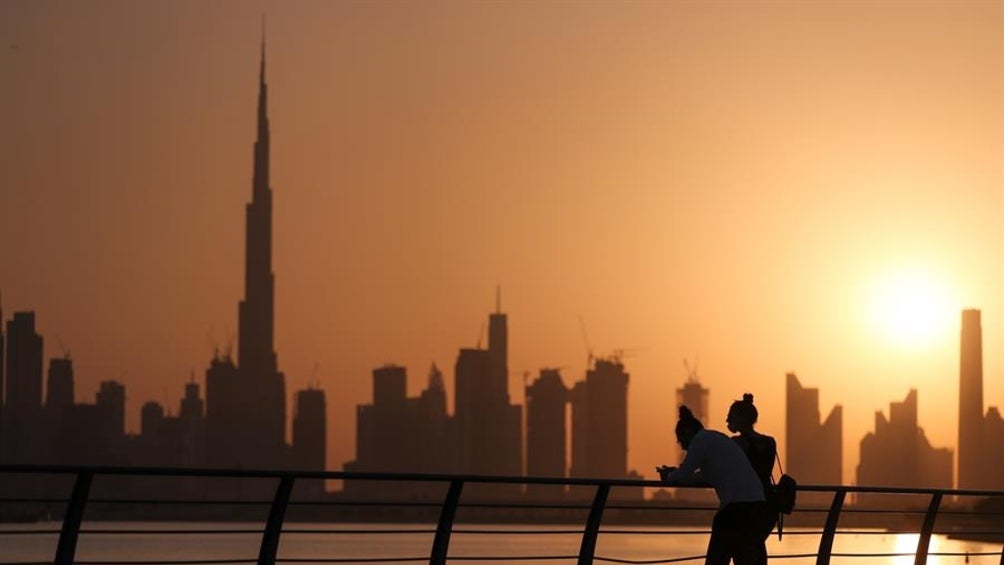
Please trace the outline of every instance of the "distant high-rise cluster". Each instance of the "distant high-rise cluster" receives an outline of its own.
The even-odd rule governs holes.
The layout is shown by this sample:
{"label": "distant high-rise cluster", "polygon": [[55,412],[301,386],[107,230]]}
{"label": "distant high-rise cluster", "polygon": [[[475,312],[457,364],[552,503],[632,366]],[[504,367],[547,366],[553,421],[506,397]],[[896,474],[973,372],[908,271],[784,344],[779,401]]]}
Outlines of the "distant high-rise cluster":
{"label": "distant high-rise cluster", "polygon": [[[857,470],[857,481],[858,485],[927,488],[951,488],[953,475],[953,455],[950,449],[933,447],[918,424],[917,390],[911,389],[904,401],[891,403],[888,419],[882,412],[875,413],[875,430],[861,439],[859,464]],[[862,494],[858,500],[863,503],[871,497]]]}
{"label": "distant high-rise cluster", "polygon": [[[92,405],[75,403],[73,364],[69,356],[50,360],[46,399],[42,398],[43,338],[36,332],[34,312],[17,312],[6,326],[6,354],[0,344],[0,363],[3,367],[3,399],[0,415],[0,461],[14,463],[121,464],[247,468],[324,470],[326,447],[326,405],[323,391],[315,388],[297,392],[291,446],[287,441],[285,376],[278,370],[274,344],[274,278],[271,268],[272,224],[272,192],[269,183],[269,129],[265,75],[265,46],[262,42],[252,196],[246,210],[245,296],[239,305],[238,364],[226,352],[216,354],[206,372],[206,398],[199,397],[199,384],[188,382],[175,417],[157,402],[146,402],[141,409],[141,427],[139,435],[126,434],[126,388],[114,379],[102,382]],[[305,488],[320,489],[319,483]]]}
{"label": "distant high-rise cluster", "polygon": [[[524,474],[523,408],[511,402],[508,392],[508,332],[506,315],[498,308],[490,315],[488,348],[460,348],[454,369],[455,399],[453,415],[449,415],[441,372],[433,365],[427,389],[418,398],[406,398],[406,368],[392,365],[373,370],[373,402],[357,408],[357,440],[356,459],[345,464],[346,472],[405,471],[515,476]],[[526,387],[526,473],[534,476],[630,478],[627,466],[628,376],[619,358],[597,359],[583,380],[570,389],[564,383],[558,369],[542,369],[538,379]],[[522,494],[518,484],[470,485],[471,496],[510,497]],[[526,493],[539,498],[560,498],[568,494],[562,485],[532,485]],[[346,491],[378,495],[381,486],[373,481],[347,481]],[[569,404],[571,408],[571,435],[567,428]],[[566,457],[570,438],[571,461]]]}

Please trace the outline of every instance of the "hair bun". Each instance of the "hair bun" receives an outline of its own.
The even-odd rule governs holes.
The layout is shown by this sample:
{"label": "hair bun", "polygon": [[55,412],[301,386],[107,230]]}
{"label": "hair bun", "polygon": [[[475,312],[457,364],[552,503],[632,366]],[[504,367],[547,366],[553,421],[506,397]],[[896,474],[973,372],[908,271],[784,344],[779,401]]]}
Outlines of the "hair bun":
{"label": "hair bun", "polygon": [[749,393],[744,393],[743,397],[743,401],[752,404],[754,399],[753,394]]}
{"label": "hair bun", "polygon": [[679,419],[684,420],[695,419],[690,409],[684,405],[679,406]]}

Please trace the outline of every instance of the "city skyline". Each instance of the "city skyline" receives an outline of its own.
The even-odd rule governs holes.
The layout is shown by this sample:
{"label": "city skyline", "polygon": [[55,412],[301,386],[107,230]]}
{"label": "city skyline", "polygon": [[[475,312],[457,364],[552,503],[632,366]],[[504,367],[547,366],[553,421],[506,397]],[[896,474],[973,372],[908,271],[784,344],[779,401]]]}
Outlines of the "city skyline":
{"label": "city skyline", "polygon": [[[903,22],[892,7],[739,8],[761,28],[746,28],[721,8],[684,6],[616,11],[624,28],[580,28],[613,10],[594,6],[577,16],[552,5],[533,9],[536,20],[515,9],[453,6],[415,15],[378,8],[269,7],[274,132],[276,312],[275,337],[291,391],[316,381],[328,392],[329,468],[351,458],[353,406],[366,403],[369,372],[389,361],[409,368],[408,392],[417,392],[430,361],[449,368],[457,345],[474,346],[495,285],[502,284],[509,318],[509,395],[523,405],[521,374],[559,365],[569,380],[584,377],[587,354],[577,319],[582,315],[593,350],[648,348],[625,360],[632,377],[629,467],[644,471],[670,454],[673,393],[687,377],[680,359],[698,360],[702,383],[713,391],[708,426],[723,429],[725,406],[748,390],[757,397],[763,431],[783,437],[783,375],[792,370],[821,391],[820,406],[844,405],[844,478],[850,477],[871,415],[912,388],[920,389],[919,416],[933,445],[956,446],[958,422],[929,423],[958,406],[958,310],[972,306],[983,310],[985,404],[1001,405],[1004,359],[993,350],[1004,334],[1004,277],[992,243],[1004,239],[993,212],[1000,209],[1000,53],[995,48],[996,10],[921,7]],[[237,325],[232,302],[240,293],[242,219],[235,205],[246,201],[250,112],[260,13],[234,4],[64,7],[64,18],[24,3],[2,6],[0,31],[11,38],[0,62],[13,78],[0,103],[9,127],[0,139],[7,180],[0,209],[0,260],[5,311],[36,310],[49,359],[71,349],[77,368],[76,399],[91,398],[102,380],[120,379],[136,397],[175,406],[192,371],[201,374],[214,347],[225,348]],[[902,268],[955,286],[949,315],[922,346],[889,342],[869,326],[871,288]],[[776,19],[815,23],[850,17],[855,39],[826,26],[811,39]],[[761,35],[767,30],[803,49],[798,57]],[[138,429],[138,403],[130,403],[127,428]],[[806,134],[805,125],[831,127],[832,136]],[[445,57],[445,50],[467,53],[471,59]]]}

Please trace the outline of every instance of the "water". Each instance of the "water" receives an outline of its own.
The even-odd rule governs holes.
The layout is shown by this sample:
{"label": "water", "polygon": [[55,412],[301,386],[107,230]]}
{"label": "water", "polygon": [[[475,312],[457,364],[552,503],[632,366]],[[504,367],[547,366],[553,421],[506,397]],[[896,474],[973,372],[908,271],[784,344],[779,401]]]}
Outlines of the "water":
{"label": "water", "polygon": [[[262,523],[97,522],[85,522],[78,544],[77,559],[83,561],[188,561],[232,559],[256,560],[261,534],[241,531],[262,529]],[[434,525],[286,523],[279,550],[279,559],[428,558],[434,534],[413,531],[434,529]],[[508,526],[459,524],[451,538],[449,557],[453,558],[496,556],[499,562],[511,561],[518,557],[535,557],[521,562],[533,565],[574,564],[581,537],[576,526]],[[598,539],[595,556],[636,561],[651,561],[703,556],[708,535],[688,533],[701,528],[676,528],[629,526],[608,526]],[[0,563],[51,562],[54,555],[60,523],[0,524]],[[872,563],[913,564],[918,535],[871,531],[836,536],[833,553],[905,553],[899,557],[834,557],[831,563]],[[938,534],[931,539],[929,565],[963,564],[969,552],[969,563],[1000,563],[1001,545],[948,539]],[[812,530],[786,528],[783,542],[772,536],[767,548],[775,560],[784,555],[815,554],[820,536]],[[814,564],[815,556],[784,558],[783,563]],[[378,530],[408,530],[412,533],[387,534]],[[186,530],[194,533],[155,533],[159,530]],[[211,534],[211,530],[228,530],[235,533]],[[51,529],[54,533],[12,534],[16,532],[45,532]],[[544,533],[550,530],[572,531],[577,533]],[[939,556],[935,553],[954,553],[959,555]],[[135,530],[141,533],[124,533],[120,530]],[[701,557],[688,563],[703,563]],[[355,530],[348,534],[336,530]],[[991,556],[974,555],[986,552]]]}

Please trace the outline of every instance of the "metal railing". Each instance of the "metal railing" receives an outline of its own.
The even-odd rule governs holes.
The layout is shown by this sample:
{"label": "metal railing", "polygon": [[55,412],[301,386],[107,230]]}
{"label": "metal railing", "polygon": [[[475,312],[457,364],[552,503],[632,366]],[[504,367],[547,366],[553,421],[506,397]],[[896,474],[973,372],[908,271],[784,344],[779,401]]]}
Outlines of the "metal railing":
{"label": "metal railing", "polygon": [[[664,487],[658,481],[527,477],[373,473],[15,465],[0,465],[0,519],[54,517],[62,521],[60,529],[0,528],[0,565],[15,563],[4,559],[5,538],[58,533],[52,564],[187,565],[196,563],[361,562],[425,562],[440,565],[450,561],[573,561],[583,565],[599,562],[630,563],[666,563],[702,561],[703,555],[676,556],[662,559],[631,560],[596,554],[599,535],[643,534],[706,535],[709,529],[601,528],[602,523],[633,526],[710,524],[714,506],[649,501],[641,498],[641,489]],[[931,552],[931,537],[936,534],[1004,541],[1004,491],[991,491],[813,485],[799,485],[799,505],[787,519],[789,536],[819,535],[816,551],[771,555],[771,559],[815,559],[816,565],[828,565],[832,558],[914,558],[915,565],[925,565],[929,556],[969,558],[995,556],[1004,565],[1004,547],[999,551]],[[206,535],[261,534],[257,558],[221,559],[81,561],[76,555],[80,534],[101,535]],[[433,534],[428,554],[402,557],[335,557],[279,558],[281,534],[354,535]],[[555,534],[579,536],[577,554],[510,556],[449,556],[451,535],[472,533],[500,535]],[[202,508],[193,515],[222,525],[221,516],[246,516],[248,508],[268,508],[262,528],[168,529],[84,529],[85,509],[93,513],[92,519],[146,520],[152,515],[136,508]],[[917,534],[916,549],[896,552],[834,552],[834,540],[841,534],[868,535],[892,532]],[[435,523],[435,528],[283,528],[289,510],[295,508],[315,510],[310,519],[331,522],[379,522],[403,515],[416,522]],[[94,485],[96,479],[182,481],[202,494],[196,497],[142,496],[123,497],[120,493],[143,489],[108,488],[96,493]],[[400,491],[397,497],[317,495],[319,482],[328,480],[395,486],[418,485],[442,488],[436,497],[425,487],[421,496]],[[459,510],[469,512],[469,522],[517,521],[567,523],[578,513],[577,527],[513,529],[455,527]],[[223,499],[206,494],[215,486],[251,481],[266,482],[271,497],[249,496],[248,491]],[[568,495],[550,501],[511,493],[546,485],[559,489],[574,489],[580,498]],[[66,498],[39,491],[37,484],[42,477],[72,479],[72,488]],[[294,496],[297,484],[314,482],[314,496]],[[509,499],[490,495],[485,485],[508,486]],[[204,511],[210,507],[226,507],[231,514]],[[905,503],[901,507],[891,506],[888,499],[897,497]],[[18,480],[37,486],[19,491]],[[101,507],[127,508],[119,512],[101,511]],[[628,496],[612,496],[612,491],[634,493]],[[476,493],[464,501],[465,488]],[[946,527],[935,529],[939,516]],[[848,495],[854,495],[856,504],[848,505]],[[336,508],[324,515],[316,510]]]}

